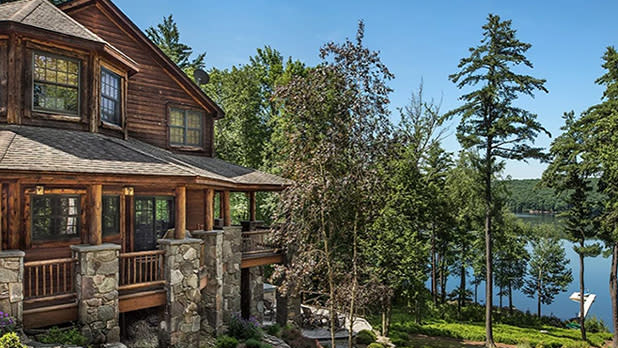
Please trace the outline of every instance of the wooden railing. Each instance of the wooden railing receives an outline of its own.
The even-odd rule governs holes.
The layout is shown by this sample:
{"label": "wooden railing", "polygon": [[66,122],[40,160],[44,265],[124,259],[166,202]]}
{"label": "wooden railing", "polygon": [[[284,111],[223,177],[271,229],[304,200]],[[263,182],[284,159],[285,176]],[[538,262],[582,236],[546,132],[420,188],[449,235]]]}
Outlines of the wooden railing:
{"label": "wooden railing", "polygon": [[164,274],[164,260],[165,250],[154,250],[152,251],[147,251],[124,253],[120,253],[119,268],[119,290],[133,290],[154,287],[159,287],[165,285]]}
{"label": "wooden railing", "polygon": [[274,253],[278,252],[277,248],[271,245],[267,242],[268,235],[270,234],[270,229],[260,229],[254,231],[242,232],[242,248],[243,256],[249,256],[255,254]]}
{"label": "wooden railing", "polygon": [[75,271],[76,259],[72,258],[64,258],[62,259],[55,259],[40,261],[32,261],[24,263],[24,302],[31,303],[46,301],[54,301],[58,300],[69,299],[75,296]]}

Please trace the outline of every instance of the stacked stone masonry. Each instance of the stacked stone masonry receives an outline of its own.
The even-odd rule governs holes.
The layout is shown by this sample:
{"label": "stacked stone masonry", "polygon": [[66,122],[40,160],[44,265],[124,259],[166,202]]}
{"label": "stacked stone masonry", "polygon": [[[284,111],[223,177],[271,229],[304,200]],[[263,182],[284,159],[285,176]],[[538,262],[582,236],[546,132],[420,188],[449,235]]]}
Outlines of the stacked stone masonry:
{"label": "stacked stone masonry", "polygon": [[23,309],[23,282],[24,270],[23,261],[25,253],[22,251],[11,251],[0,251],[0,311],[6,313],[19,321],[22,321]]}
{"label": "stacked stone masonry", "polygon": [[198,311],[201,298],[199,284],[200,250],[203,242],[199,239],[184,239],[180,240],[159,240],[160,248],[166,251],[165,258],[165,273],[167,296],[167,303],[161,329],[161,340],[163,346],[178,347],[198,347],[201,318]]}
{"label": "stacked stone masonry", "polygon": [[115,244],[105,244],[97,246],[83,245],[75,245],[70,247],[78,261],[76,281],[79,317],[82,334],[88,338],[91,343],[96,344],[119,342],[120,336],[118,300],[118,290],[119,268],[118,261],[120,246]]}

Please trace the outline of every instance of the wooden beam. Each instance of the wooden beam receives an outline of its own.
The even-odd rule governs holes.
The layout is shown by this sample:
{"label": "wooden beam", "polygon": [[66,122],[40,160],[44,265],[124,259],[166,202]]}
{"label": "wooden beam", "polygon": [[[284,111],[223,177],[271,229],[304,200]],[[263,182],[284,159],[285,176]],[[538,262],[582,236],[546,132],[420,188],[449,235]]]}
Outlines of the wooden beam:
{"label": "wooden beam", "polygon": [[214,224],[214,189],[205,189],[204,192],[204,230],[209,231],[213,230]]}
{"label": "wooden beam", "polygon": [[[9,231],[8,240],[8,249],[20,249],[21,244],[20,237],[22,233],[21,228],[21,185],[18,183],[8,183],[8,233]],[[30,231],[26,232],[30,234]]]}
{"label": "wooden beam", "polygon": [[231,226],[231,219],[230,198],[230,191],[228,190],[224,190],[226,191],[222,191],[223,211],[224,226]]}
{"label": "wooden beam", "polygon": [[96,184],[94,185],[88,185],[88,192],[87,202],[88,212],[88,242],[92,245],[98,245],[102,244],[102,184]]}
{"label": "wooden beam", "polygon": [[4,233],[3,224],[5,219],[4,214],[4,207],[2,194],[3,190],[3,185],[1,181],[0,184],[0,251],[2,250],[3,234]]}
{"label": "wooden beam", "polygon": [[241,269],[262,266],[270,264],[283,263],[283,254],[265,254],[267,255],[256,257],[246,258],[242,258],[241,263]]}
{"label": "wooden beam", "polygon": [[186,186],[180,186],[176,188],[176,200],[175,209],[176,213],[175,218],[175,239],[185,239],[186,221]]}
{"label": "wooden beam", "polygon": [[256,215],[256,192],[252,191],[250,191],[249,193],[248,191],[249,203],[249,220],[251,221],[255,221],[257,220]]}

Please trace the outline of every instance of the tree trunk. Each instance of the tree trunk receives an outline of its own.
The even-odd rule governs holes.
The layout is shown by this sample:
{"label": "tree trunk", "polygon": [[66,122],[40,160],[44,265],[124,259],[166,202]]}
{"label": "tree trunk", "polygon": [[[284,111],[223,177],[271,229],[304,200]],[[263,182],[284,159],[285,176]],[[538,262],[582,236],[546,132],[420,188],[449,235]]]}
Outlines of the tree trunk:
{"label": "tree trunk", "polygon": [[618,283],[617,284],[618,261],[618,242],[615,242],[612,249],[612,253],[611,268],[610,273],[609,286],[612,308],[613,335],[613,348],[618,348],[618,293],[617,289]]}
{"label": "tree trunk", "polygon": [[460,286],[458,304],[458,315],[461,320],[461,308],[464,306],[465,298],[466,276],[465,265],[462,259],[461,263],[460,274]]}
{"label": "tree trunk", "polygon": [[509,280],[508,285],[508,291],[509,309],[509,314],[511,315],[513,314],[513,310],[512,293],[512,285],[511,280]]}
{"label": "tree trunk", "polygon": [[537,283],[537,293],[538,297],[537,306],[537,315],[540,320],[541,317],[541,293],[542,289],[541,276],[542,274],[540,269],[539,272]]}
{"label": "tree trunk", "polygon": [[432,298],[435,306],[438,302],[437,295],[437,272],[436,268],[437,268],[436,260],[437,254],[436,256],[435,237],[435,231],[432,225],[431,240],[431,288]]}
{"label": "tree trunk", "polygon": [[[579,252],[580,270],[579,274],[580,280],[580,328],[582,340],[586,340],[585,318],[584,313],[584,293],[585,289],[584,280],[584,254]],[[583,239],[580,243],[582,249],[584,246],[584,242]]]}
{"label": "tree trunk", "polygon": [[501,287],[499,287],[499,312],[501,312],[503,307],[503,288]]}
{"label": "tree trunk", "polygon": [[[353,343],[354,333],[353,329],[355,312],[355,301],[357,289],[358,282],[357,278],[358,276],[357,263],[357,224],[358,214],[356,214],[354,222],[353,235],[353,260],[352,264],[353,268],[352,273],[353,280],[351,295],[349,315],[349,329],[348,344],[348,348],[353,348]],[[335,348],[335,345],[331,346]]]}
{"label": "tree trunk", "polygon": [[385,307],[382,312],[382,336],[387,337],[389,333],[390,324],[392,308],[392,299],[389,299]]}
{"label": "tree trunk", "polygon": [[446,288],[447,284],[446,263],[444,260],[444,256],[443,258],[440,273],[441,280],[440,284],[441,288],[441,302],[442,304],[446,303]]}
{"label": "tree trunk", "polygon": [[474,303],[477,304],[478,304],[478,288],[479,284],[476,280],[476,278],[475,277],[474,292]]}
{"label": "tree trunk", "polygon": [[491,172],[487,172],[485,177],[487,190],[486,197],[485,232],[486,262],[486,311],[485,309],[486,315],[485,325],[486,333],[486,347],[491,348],[496,347],[494,342],[493,335],[492,319],[493,285],[492,262],[492,242],[491,219]]}

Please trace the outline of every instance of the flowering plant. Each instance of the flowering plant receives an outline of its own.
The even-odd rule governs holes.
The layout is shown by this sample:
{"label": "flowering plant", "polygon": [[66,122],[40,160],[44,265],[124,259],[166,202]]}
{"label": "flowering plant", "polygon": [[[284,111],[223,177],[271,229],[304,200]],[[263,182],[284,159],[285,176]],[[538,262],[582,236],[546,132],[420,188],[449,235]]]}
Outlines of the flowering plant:
{"label": "flowering plant", "polygon": [[243,340],[253,338],[258,340],[262,338],[262,331],[260,327],[260,323],[253,317],[246,319],[242,318],[239,314],[235,314],[231,319],[228,331],[229,335],[238,339]]}
{"label": "flowering plant", "polygon": [[0,311],[0,336],[4,335],[5,333],[14,332],[16,328],[16,320],[7,313]]}

